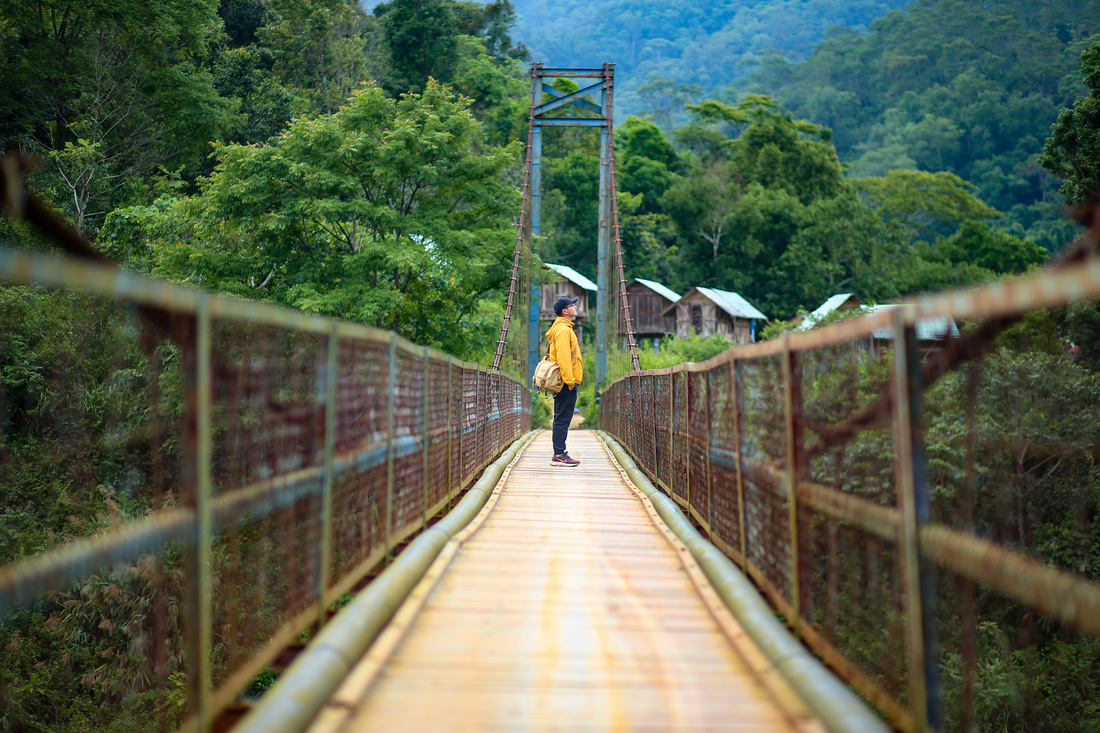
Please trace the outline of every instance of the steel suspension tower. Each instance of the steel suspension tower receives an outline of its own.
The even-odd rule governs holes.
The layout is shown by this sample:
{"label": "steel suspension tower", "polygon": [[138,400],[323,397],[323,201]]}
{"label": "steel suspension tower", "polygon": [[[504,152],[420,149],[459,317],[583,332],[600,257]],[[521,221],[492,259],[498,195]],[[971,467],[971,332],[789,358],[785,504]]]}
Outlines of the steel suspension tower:
{"label": "steel suspension tower", "polygon": [[[599,216],[597,243],[596,381],[597,390],[606,384],[608,374],[607,357],[609,333],[614,315],[612,303],[616,303],[624,316],[626,340],[634,370],[639,368],[623,273],[614,168],[613,131],[613,104],[614,64],[606,63],[600,68],[549,68],[535,62],[531,66],[531,88],[529,124],[523,195],[515,260],[505,319],[493,367],[498,368],[503,355],[522,257],[522,246],[541,234],[542,129],[549,127],[600,127]],[[527,370],[532,374],[540,357],[539,308],[539,287],[536,277],[530,277]],[[573,79],[579,88],[575,91],[567,93],[555,88],[550,82],[557,78]],[[597,115],[574,117],[549,114],[567,106]],[[588,98],[598,98],[599,104],[594,103]],[[543,94],[552,98],[543,102]]]}

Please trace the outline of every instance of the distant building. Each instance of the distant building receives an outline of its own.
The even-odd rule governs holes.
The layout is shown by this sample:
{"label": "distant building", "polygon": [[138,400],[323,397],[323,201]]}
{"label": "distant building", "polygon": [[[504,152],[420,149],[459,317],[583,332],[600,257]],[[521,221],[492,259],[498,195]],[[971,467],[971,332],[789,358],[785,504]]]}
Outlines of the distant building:
{"label": "distant building", "polygon": [[[833,295],[817,309],[806,317],[795,329],[801,331],[809,330],[820,324],[831,314],[849,311],[858,311],[862,316],[902,307],[898,304],[863,305],[853,293]],[[960,337],[956,323],[950,317],[931,317],[919,319],[915,327],[915,334],[924,354],[938,350],[946,339]],[[891,327],[875,330],[865,347],[873,351],[879,343],[893,341],[894,331]]]}
{"label": "distant building", "polygon": [[827,299],[823,304],[810,314],[797,326],[796,330],[810,330],[831,314],[863,309],[862,303],[854,293],[835,294]]}
{"label": "distant building", "polygon": [[571,298],[575,297],[579,298],[577,305],[577,322],[588,320],[590,304],[588,293],[592,293],[592,305],[594,305],[595,297],[598,288],[596,284],[570,267],[557,264],[545,264],[548,268],[556,274],[554,282],[540,284],[539,313],[539,319],[543,321],[552,321],[556,316],[553,310],[553,304],[559,296],[566,295]]}
{"label": "distant building", "polygon": [[635,278],[626,287],[628,301],[636,338],[659,338],[676,333],[676,314],[668,309],[680,300],[680,296],[662,284],[649,280]]}
{"label": "distant building", "polygon": [[[958,338],[960,334],[954,320],[949,317],[930,317],[917,320],[915,327],[915,334],[918,341],[926,345],[931,346],[950,338]],[[900,304],[884,304],[878,305],[864,306],[863,311],[868,314],[899,308]],[[875,330],[873,335],[876,340],[892,340],[894,336],[894,330],[890,328]]]}
{"label": "distant building", "polygon": [[765,315],[737,293],[708,288],[695,287],[666,309],[665,313],[675,313],[677,337],[686,338],[694,334],[703,336],[722,335],[735,344],[754,343],[759,323],[768,319]]}

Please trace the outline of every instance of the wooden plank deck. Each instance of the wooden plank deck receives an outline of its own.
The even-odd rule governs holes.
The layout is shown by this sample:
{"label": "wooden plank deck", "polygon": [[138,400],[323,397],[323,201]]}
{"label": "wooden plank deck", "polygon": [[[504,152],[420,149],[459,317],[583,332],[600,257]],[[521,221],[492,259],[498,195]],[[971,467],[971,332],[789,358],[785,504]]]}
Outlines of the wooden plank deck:
{"label": "wooden plank deck", "polygon": [[571,454],[583,461],[579,468],[550,468],[550,433],[539,433],[503,476],[500,487],[474,523],[445,549],[422,582],[318,718],[312,731],[600,731],[821,730],[731,617],[686,550],[658,519],[645,497],[630,485],[601,442],[589,431],[571,432]]}

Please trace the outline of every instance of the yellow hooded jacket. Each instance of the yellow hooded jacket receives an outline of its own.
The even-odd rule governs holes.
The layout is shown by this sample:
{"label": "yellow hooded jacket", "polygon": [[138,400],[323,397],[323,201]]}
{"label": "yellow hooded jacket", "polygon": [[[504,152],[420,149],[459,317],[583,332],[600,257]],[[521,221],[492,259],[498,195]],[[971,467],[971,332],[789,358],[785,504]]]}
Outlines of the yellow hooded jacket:
{"label": "yellow hooded jacket", "polygon": [[574,323],[563,317],[557,317],[545,335],[549,344],[549,358],[559,365],[561,376],[565,385],[580,384],[583,376],[583,369],[578,340],[574,332]]}

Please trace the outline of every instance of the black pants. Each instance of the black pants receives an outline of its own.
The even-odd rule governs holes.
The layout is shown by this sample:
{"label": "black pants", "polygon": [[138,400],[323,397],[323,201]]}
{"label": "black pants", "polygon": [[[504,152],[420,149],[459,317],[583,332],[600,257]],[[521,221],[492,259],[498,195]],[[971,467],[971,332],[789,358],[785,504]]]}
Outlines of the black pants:
{"label": "black pants", "polygon": [[567,386],[554,396],[554,416],[552,430],[553,446],[554,454],[558,455],[566,452],[566,440],[569,427],[574,411],[577,399],[578,386],[574,385],[572,389]]}

